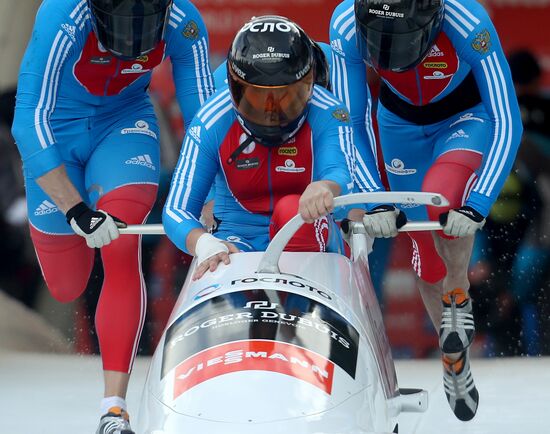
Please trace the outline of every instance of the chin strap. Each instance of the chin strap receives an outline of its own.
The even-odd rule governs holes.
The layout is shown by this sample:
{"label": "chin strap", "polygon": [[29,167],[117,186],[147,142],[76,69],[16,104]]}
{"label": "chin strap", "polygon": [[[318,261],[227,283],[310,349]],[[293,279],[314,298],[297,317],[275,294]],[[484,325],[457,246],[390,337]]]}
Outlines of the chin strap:
{"label": "chin strap", "polygon": [[249,135],[247,135],[247,137],[230,155],[227,160],[227,164],[232,164],[238,156],[242,153],[244,149],[250,145],[253,141],[253,138]]}

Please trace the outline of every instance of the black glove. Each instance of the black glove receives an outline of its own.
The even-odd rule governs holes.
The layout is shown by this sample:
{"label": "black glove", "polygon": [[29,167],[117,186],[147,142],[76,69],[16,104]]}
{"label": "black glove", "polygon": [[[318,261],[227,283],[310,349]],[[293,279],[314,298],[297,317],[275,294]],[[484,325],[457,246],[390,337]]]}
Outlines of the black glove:
{"label": "black glove", "polygon": [[485,218],[480,213],[470,206],[462,206],[462,207],[440,214],[439,219],[440,222],[443,227],[443,231],[446,235],[458,237],[470,236],[474,234],[477,230],[482,228],[485,223]]}
{"label": "black glove", "polygon": [[128,226],[123,221],[100,210],[95,211],[89,208],[83,201],[76,205],[67,211],[66,216],[67,221],[73,229],[75,233],[86,238],[87,245],[91,248],[100,248],[108,244],[119,237],[119,233],[118,228],[122,228]]}

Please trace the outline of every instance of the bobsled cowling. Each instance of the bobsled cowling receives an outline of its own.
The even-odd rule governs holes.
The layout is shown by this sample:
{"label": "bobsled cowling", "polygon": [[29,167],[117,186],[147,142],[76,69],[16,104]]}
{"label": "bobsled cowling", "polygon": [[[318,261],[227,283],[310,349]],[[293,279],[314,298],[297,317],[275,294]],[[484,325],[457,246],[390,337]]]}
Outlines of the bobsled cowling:
{"label": "bobsled cowling", "polygon": [[[400,395],[394,366],[379,307],[371,282],[366,255],[358,254],[351,260],[340,254],[289,252],[280,253],[270,254],[259,252],[232,254],[230,265],[220,265],[217,270],[196,281],[186,281],[152,360],[142,398],[136,432],[154,434],[198,433],[251,434],[299,433],[304,434],[358,434],[395,432],[400,411],[424,411],[427,404],[426,392],[420,391],[413,395]],[[266,257],[275,258],[280,271],[264,272]],[[364,238],[365,234],[354,234],[355,239]],[[194,262],[188,274],[193,273]]]}

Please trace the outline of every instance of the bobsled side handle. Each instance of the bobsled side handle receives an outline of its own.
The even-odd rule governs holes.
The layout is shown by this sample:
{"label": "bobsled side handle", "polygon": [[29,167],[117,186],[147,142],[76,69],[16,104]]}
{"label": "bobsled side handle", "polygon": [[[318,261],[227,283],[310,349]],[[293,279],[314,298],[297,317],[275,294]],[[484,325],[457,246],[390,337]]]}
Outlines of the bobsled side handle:
{"label": "bobsled side handle", "polygon": [[164,235],[165,231],[162,224],[143,224],[141,225],[129,225],[124,228],[119,228],[120,234],[127,235]]}
{"label": "bobsled side handle", "polygon": [[[449,205],[448,200],[440,194],[425,192],[388,192],[378,192],[350,194],[334,198],[334,208],[348,205],[370,203],[395,203],[415,205],[419,206],[424,205],[428,205],[441,207]],[[257,272],[262,273],[279,273],[280,271],[278,264],[279,259],[285,247],[297,230],[301,227],[304,222],[299,214],[290,220],[275,236],[271,241],[262,258],[258,267]],[[437,222],[417,222],[415,223],[407,223],[400,231],[436,230],[441,228]],[[438,226],[429,226],[433,223]]]}

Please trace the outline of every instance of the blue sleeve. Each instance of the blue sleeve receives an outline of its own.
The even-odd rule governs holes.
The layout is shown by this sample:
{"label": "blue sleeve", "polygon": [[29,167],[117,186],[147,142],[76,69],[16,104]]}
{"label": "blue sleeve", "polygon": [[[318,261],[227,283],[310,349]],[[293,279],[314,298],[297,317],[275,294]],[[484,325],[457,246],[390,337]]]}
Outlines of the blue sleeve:
{"label": "blue sleeve", "polygon": [[331,79],[332,89],[335,95],[343,102],[350,112],[356,157],[356,166],[354,176],[357,191],[369,192],[383,190],[376,162],[376,142],[372,124],[371,111],[372,103],[367,83],[366,66],[355,45],[354,0],[346,0],[336,7],[330,23],[330,36],[332,52]]}
{"label": "blue sleeve", "polygon": [[195,117],[185,135],[178,162],[173,174],[169,193],[163,211],[163,222],[167,235],[175,245],[183,251],[187,253],[186,240],[191,230],[203,227],[199,220],[201,211],[219,168],[218,154],[219,140],[216,131],[216,125],[210,126],[201,120],[201,114],[209,107],[207,103]]}
{"label": "blue sleeve", "polygon": [[455,45],[460,58],[469,64],[475,77],[483,103],[492,123],[492,134],[484,155],[483,164],[479,171],[479,177],[465,203],[487,217],[490,209],[497,198],[510,172],[517,153],[523,130],[520,112],[511,76],[510,70],[495,29],[485,9],[474,0],[450,0],[446,2],[445,17],[445,30]]}
{"label": "blue sleeve", "polygon": [[167,54],[171,59],[177,99],[183,116],[186,130],[195,114],[206,100],[214,92],[214,83],[210,68],[208,35],[206,27],[200,13],[192,3],[187,0],[175,0],[172,7],[167,28]]}
{"label": "blue sleeve", "polygon": [[69,56],[77,46],[82,44],[79,30],[86,18],[76,8],[72,11],[66,8],[66,2],[58,2],[54,0],[45,0],[38,11],[32,35],[21,63],[18,81],[17,98],[12,133],[15,139],[27,173],[34,178],[38,178],[61,165],[62,161],[50,123],[50,118],[55,110],[57,91],[63,69]]}
{"label": "blue sleeve", "polygon": [[214,75],[214,81],[216,89],[221,89],[227,86],[228,85],[227,80],[227,61],[224,61],[217,67],[213,75]]}
{"label": "blue sleeve", "polygon": [[310,102],[310,113],[308,117],[313,133],[314,165],[313,181],[322,180],[330,180],[340,185],[341,195],[351,193],[353,189],[352,173],[354,168],[353,147],[353,130],[351,126],[347,109],[330,93],[320,86],[315,86],[313,96]]}

